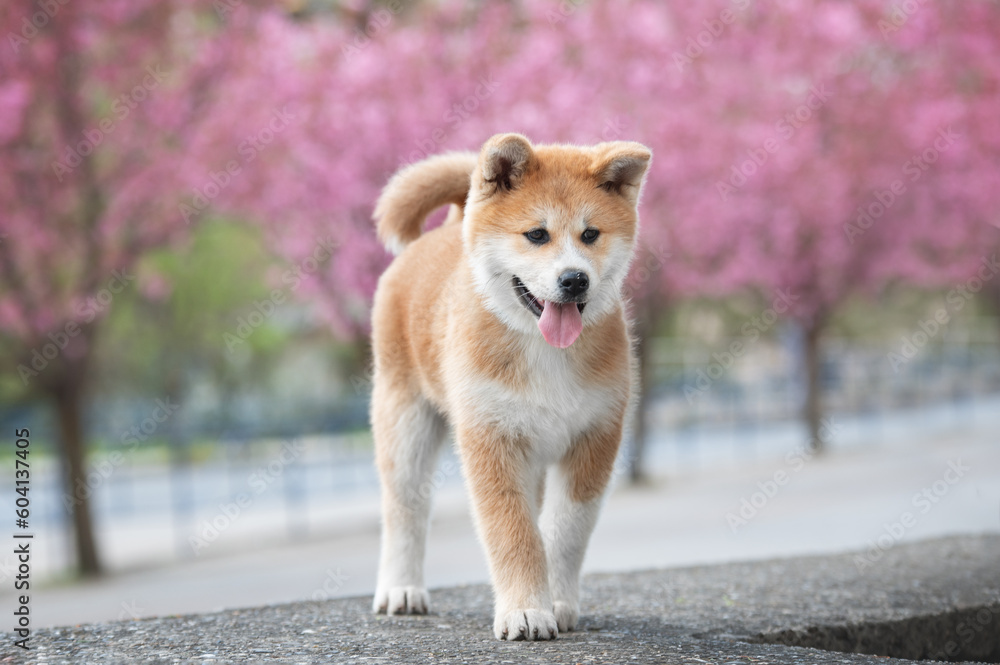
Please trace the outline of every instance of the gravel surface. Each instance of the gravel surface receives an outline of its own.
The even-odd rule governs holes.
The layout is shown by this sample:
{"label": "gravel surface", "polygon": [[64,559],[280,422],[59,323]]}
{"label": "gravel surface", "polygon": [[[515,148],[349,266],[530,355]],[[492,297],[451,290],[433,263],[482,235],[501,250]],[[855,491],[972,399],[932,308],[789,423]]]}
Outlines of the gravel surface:
{"label": "gravel surface", "polygon": [[[75,663],[369,663],[690,663],[723,665],[773,663],[898,663],[884,655],[926,658],[950,651],[958,658],[1000,660],[1000,535],[948,538],[892,547],[867,566],[859,566],[858,554],[799,558],[751,563],[590,576],[584,578],[584,601],[579,629],[552,642],[496,642],[492,637],[491,595],[488,586],[466,586],[432,591],[433,614],[422,617],[387,617],[370,614],[370,597],[279,605],[215,613],[39,630],[32,635],[30,654],[11,647],[15,636],[5,633],[0,662]],[[868,655],[806,648],[814,645],[883,655]]]}

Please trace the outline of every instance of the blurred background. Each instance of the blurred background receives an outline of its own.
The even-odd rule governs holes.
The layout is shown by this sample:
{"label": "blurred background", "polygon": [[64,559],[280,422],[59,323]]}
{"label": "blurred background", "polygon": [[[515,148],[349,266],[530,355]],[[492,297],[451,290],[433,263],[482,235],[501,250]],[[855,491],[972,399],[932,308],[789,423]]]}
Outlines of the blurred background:
{"label": "blurred background", "polygon": [[[641,141],[655,153],[643,200],[641,244],[627,285],[645,387],[638,416],[616,466],[615,486],[588,556],[586,570],[616,570],[857,549],[859,570],[877,566],[881,553],[904,539],[1000,530],[1000,7],[996,0],[713,0],[697,3],[591,0],[529,2],[158,0],[51,2],[0,7],[0,419],[0,495],[14,509],[15,428],[30,429],[34,617],[45,626],[373,592],[378,542],[378,490],[366,413],[371,382],[367,315],[376,280],[391,258],[375,240],[370,216],[378,191],[397,168],[445,150],[475,150],[494,133],[518,131],[539,142]],[[448,452],[433,483],[440,496],[430,540],[429,585],[485,581],[488,575],[467,514],[458,461]],[[0,595],[13,598],[14,556],[0,554]]]}

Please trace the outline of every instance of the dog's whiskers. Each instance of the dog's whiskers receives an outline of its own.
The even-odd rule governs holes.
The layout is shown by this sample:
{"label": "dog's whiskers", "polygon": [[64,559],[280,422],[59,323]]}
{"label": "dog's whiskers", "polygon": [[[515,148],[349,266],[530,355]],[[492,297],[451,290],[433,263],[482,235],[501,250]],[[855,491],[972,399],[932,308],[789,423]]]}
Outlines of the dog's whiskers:
{"label": "dog's whiskers", "polygon": [[504,273],[497,272],[486,282],[485,288],[488,290],[498,278],[502,277]]}

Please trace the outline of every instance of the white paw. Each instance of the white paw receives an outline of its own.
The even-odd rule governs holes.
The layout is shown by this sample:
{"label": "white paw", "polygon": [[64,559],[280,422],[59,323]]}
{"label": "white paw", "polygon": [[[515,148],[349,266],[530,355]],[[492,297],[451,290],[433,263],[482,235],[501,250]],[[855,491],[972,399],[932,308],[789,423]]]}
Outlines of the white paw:
{"label": "white paw", "polygon": [[556,619],[553,613],[545,610],[533,609],[520,609],[498,614],[495,619],[494,632],[496,638],[502,640],[527,640],[531,641],[556,639],[558,632]]}
{"label": "white paw", "polygon": [[427,614],[429,609],[429,594],[425,588],[412,586],[400,586],[377,590],[374,598],[373,608],[376,613],[384,613],[389,615],[410,614]]}
{"label": "white paw", "polygon": [[579,614],[577,606],[563,601],[555,601],[553,604],[553,610],[556,620],[559,632],[569,632],[575,630]]}

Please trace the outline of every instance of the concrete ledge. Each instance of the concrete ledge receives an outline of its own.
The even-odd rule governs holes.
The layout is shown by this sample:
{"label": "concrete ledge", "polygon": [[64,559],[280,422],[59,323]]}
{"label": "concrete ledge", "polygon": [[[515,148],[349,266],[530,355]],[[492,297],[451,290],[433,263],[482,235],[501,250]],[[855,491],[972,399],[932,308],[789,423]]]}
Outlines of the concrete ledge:
{"label": "concrete ledge", "polygon": [[349,662],[416,663],[726,663],[889,663],[883,656],[1000,662],[1000,535],[949,538],[893,547],[877,558],[851,554],[586,577],[580,629],[549,643],[499,642],[492,638],[491,592],[483,585],[432,591],[433,614],[425,617],[384,617],[370,614],[370,597],[299,603],[207,614],[42,630],[32,635],[30,656],[10,647],[14,636],[6,634],[2,662],[85,663],[229,663],[262,662],[304,663]]}

